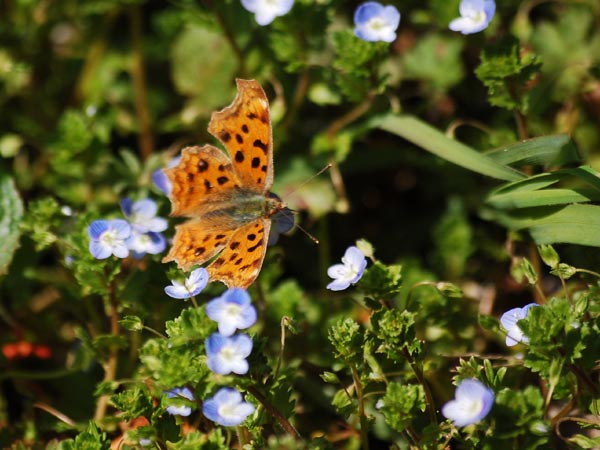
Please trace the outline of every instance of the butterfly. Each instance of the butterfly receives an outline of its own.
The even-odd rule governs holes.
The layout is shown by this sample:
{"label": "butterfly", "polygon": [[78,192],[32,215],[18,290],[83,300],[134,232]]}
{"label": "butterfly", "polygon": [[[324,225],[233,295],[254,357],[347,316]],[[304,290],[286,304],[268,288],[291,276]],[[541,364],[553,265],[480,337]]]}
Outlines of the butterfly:
{"label": "butterfly", "polygon": [[222,143],[230,156],[211,145],[187,147],[182,152],[182,156],[177,166],[163,170],[173,186],[169,195],[172,205],[171,216],[184,216],[190,219],[177,227],[171,249],[162,262],[176,261],[179,268],[185,270],[215,258],[207,267],[210,279],[220,281],[229,287],[240,287],[245,289],[252,284],[260,272],[265,255],[273,216],[285,209],[285,204],[274,194],[270,193],[274,178],[271,122],[267,97],[260,85],[254,80],[236,79],[238,92],[230,106],[212,114],[207,130]]}

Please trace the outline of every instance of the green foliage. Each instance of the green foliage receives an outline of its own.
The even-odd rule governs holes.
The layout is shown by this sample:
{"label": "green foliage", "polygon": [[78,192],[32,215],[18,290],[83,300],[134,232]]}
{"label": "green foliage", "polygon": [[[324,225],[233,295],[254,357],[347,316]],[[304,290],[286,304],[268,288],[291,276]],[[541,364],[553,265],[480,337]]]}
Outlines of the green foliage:
{"label": "green foliage", "polygon": [[402,311],[395,309],[393,310],[379,311],[372,316],[372,321],[374,333],[381,343],[377,351],[385,353],[387,357],[397,362],[403,360],[408,355],[414,355],[421,350],[420,342],[415,337],[415,314],[407,311]]}
{"label": "green foliage", "polygon": [[389,298],[394,296],[399,293],[402,286],[402,274],[400,265],[385,265],[377,261],[372,266],[368,267],[362,277],[360,285],[361,289],[374,298]]}
{"label": "green foliage", "polygon": [[381,409],[389,426],[399,432],[403,432],[417,416],[425,410],[425,402],[423,386],[419,385],[403,385],[399,383],[390,383],[387,387],[385,395],[383,398],[383,406]]}
{"label": "green foliage", "polygon": [[23,214],[23,207],[22,202],[11,178],[0,174],[0,270],[0,275],[6,273],[14,252],[18,246],[19,240],[19,226],[21,218]]}
{"label": "green foliage", "polygon": [[530,101],[530,94],[527,83],[534,79],[540,71],[542,63],[537,55],[523,52],[519,42],[513,38],[506,38],[487,48],[481,53],[481,63],[475,71],[476,75],[488,89],[489,101],[492,105],[511,110],[517,110],[523,113],[527,113]]}
{"label": "green foliage", "polygon": [[110,403],[116,408],[123,413],[124,420],[130,420],[142,416],[148,417],[151,415],[154,408],[153,401],[148,390],[145,386],[137,386],[133,388],[111,396]]}
{"label": "green foliage", "polygon": [[388,51],[388,45],[382,42],[372,43],[363,41],[354,36],[350,29],[333,33],[333,43],[336,55],[332,67],[337,71],[336,84],[343,96],[354,102],[361,101],[375,93],[382,93],[386,76],[380,73],[379,65]]}
{"label": "green foliage", "polygon": [[328,338],[334,349],[334,353],[335,357],[343,360],[349,364],[356,364],[361,362],[361,349],[364,341],[364,337],[359,324],[351,319],[347,318],[339,321],[332,326],[329,330]]}
{"label": "green foliage", "polygon": [[59,447],[60,450],[109,450],[111,446],[111,442],[106,433],[101,431],[93,422],[90,422],[86,430],[80,433],[73,439],[69,439],[62,441]]}
{"label": "green foliage", "polygon": [[[352,20],[358,2],[296,0],[290,12],[261,27],[238,0],[159,2],[100,0],[21,1],[3,3],[0,27],[0,315],[3,320],[0,403],[1,449],[138,449],[280,449],[385,448],[389,449],[598,448],[598,356],[600,352],[600,257],[590,247],[600,247],[599,99],[600,85],[600,37],[598,0],[570,2],[502,2],[487,30],[468,36],[448,31],[448,23],[459,15],[459,1],[395,2],[403,17],[394,42],[365,42],[354,35]],[[289,233],[267,250],[259,278],[248,289],[259,320],[246,332],[254,341],[247,374],[217,375],[208,368],[205,341],[219,327],[205,315],[205,303],[224,292],[221,283],[211,283],[194,298],[178,301],[164,294],[170,280],[183,281],[189,273],[161,262],[164,254],[95,259],[90,253],[88,226],[97,219],[126,218],[118,205],[123,198],[155,200],[159,217],[166,217],[173,205],[154,183],[155,171],[167,165],[187,145],[221,144],[205,129],[212,113],[226,107],[236,95],[234,78],[257,79],[269,98],[275,164],[273,189],[295,214],[294,220],[320,243],[314,246],[303,233]],[[440,412],[464,379],[478,379],[496,394],[491,410],[481,421],[461,428]],[[257,409],[235,429],[213,424],[202,412],[208,398],[224,387],[234,387]],[[327,291],[327,270],[354,241],[369,261],[359,281],[340,294]],[[516,324],[524,337],[515,347],[506,347],[502,313],[535,301],[538,305]],[[230,195],[219,197],[228,207],[198,218],[195,214],[202,195],[195,184],[188,211],[193,218],[229,228]],[[255,148],[243,129],[231,133],[228,149]],[[195,399],[168,398],[167,391],[187,387]],[[168,405],[191,406],[190,417],[172,416]],[[178,219],[172,219],[163,234],[169,247]],[[329,162],[329,171],[312,179]]]}

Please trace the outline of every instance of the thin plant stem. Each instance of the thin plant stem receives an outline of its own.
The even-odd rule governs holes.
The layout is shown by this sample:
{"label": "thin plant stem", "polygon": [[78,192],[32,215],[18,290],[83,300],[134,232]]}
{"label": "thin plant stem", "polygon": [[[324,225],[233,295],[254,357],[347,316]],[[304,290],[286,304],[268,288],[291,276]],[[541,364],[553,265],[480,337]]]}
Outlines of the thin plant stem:
{"label": "thin plant stem", "polygon": [[147,98],[147,89],[143,53],[143,45],[141,11],[139,6],[136,5],[131,7],[130,12],[132,41],[133,49],[131,72],[133,83],[135,106],[139,124],[139,128],[138,143],[142,159],[146,159],[154,152],[154,141],[152,133],[152,127]]}
{"label": "thin plant stem", "polygon": [[[117,299],[116,298],[114,281],[111,281],[109,287],[109,292],[108,296],[110,311],[110,326],[111,336],[115,337],[119,336],[118,311]],[[112,346],[108,359],[104,367],[105,373],[103,381],[106,382],[114,381],[116,376],[118,357],[118,346]],[[98,400],[94,417],[94,421],[101,421],[105,416],[108,405],[109,395],[103,395]]]}
{"label": "thin plant stem", "polygon": [[594,276],[598,278],[600,278],[600,273],[595,272],[590,270],[584,269],[576,269],[575,271],[579,273],[585,273]]}
{"label": "thin plant stem", "polygon": [[365,414],[363,393],[359,375],[355,367],[351,366],[351,371],[354,384],[356,391],[357,398],[358,402],[358,413],[360,424],[360,433],[362,445],[362,450],[369,450],[368,431],[368,423],[367,418]]}
{"label": "thin plant stem", "polygon": [[282,413],[270,403],[266,397],[254,386],[248,386],[247,389],[261,404],[266,410],[266,411],[272,415],[286,432],[300,442],[302,439],[301,435]]}
{"label": "thin plant stem", "polygon": [[403,349],[404,356],[412,369],[418,381],[423,387],[425,395],[428,413],[429,413],[431,423],[433,424],[437,423],[437,419],[434,407],[434,403],[432,394],[426,381],[423,373],[420,367],[416,363],[406,348]]}

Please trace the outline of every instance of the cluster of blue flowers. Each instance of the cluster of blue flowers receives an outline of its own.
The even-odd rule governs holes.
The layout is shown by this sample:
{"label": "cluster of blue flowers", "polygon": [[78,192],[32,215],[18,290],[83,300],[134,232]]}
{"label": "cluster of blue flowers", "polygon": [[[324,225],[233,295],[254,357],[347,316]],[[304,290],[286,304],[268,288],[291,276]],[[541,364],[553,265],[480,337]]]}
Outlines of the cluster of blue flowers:
{"label": "cluster of blue flowers", "polygon": [[124,214],[127,219],[97,220],[91,223],[88,228],[88,234],[90,239],[89,248],[91,255],[98,259],[105,259],[113,255],[119,258],[126,258],[131,252],[135,258],[139,258],[146,254],[158,254],[164,251],[166,247],[166,240],[161,232],[167,229],[168,225],[166,219],[156,216],[158,208],[157,203],[150,199],[144,199],[134,202],[130,198],[121,200],[121,207]]}
{"label": "cluster of blue flowers", "polygon": [[[206,306],[206,315],[217,323],[218,331],[206,339],[205,346],[208,367],[217,375],[227,375],[233,373],[244,376],[249,370],[247,359],[253,348],[252,339],[246,334],[234,334],[238,330],[247,329],[256,323],[257,313],[246,290],[238,288],[231,288],[218,297],[208,302]],[[243,400],[241,393],[232,388],[226,387],[218,390],[214,397],[204,400],[203,415],[221,426],[237,426],[256,410],[254,405]],[[171,297],[179,299],[190,298],[200,293],[208,283],[208,272],[203,267],[193,271],[182,283],[172,280],[172,285],[165,288],[165,292]],[[192,412],[191,403],[194,399],[191,391],[186,387],[173,389],[167,392],[168,403],[167,412],[174,415],[187,416]]]}
{"label": "cluster of blue flowers", "polygon": [[[373,0],[360,4],[354,13],[355,35],[366,41],[376,41],[393,42],[396,38],[396,31],[399,25],[401,15],[395,6],[385,6]],[[449,23],[449,29],[466,34],[477,33],[487,28],[495,13],[495,0],[462,0],[459,7],[460,16]],[[255,14],[255,21],[262,26],[268,25],[277,17],[287,14],[293,6],[295,0],[241,0],[243,7],[247,10]]]}
{"label": "cluster of blue flowers", "polygon": [[[470,425],[481,421],[490,411],[495,398],[493,391],[478,380],[472,379],[465,379],[460,382],[455,392],[455,398],[444,405],[441,410],[443,415],[448,419],[452,420],[455,426],[460,427]],[[519,343],[528,344],[529,339],[518,326],[518,321],[526,318],[530,309],[539,305],[535,303],[531,303],[522,308],[514,308],[504,313],[501,318],[500,321],[506,332],[506,345],[510,347]]]}

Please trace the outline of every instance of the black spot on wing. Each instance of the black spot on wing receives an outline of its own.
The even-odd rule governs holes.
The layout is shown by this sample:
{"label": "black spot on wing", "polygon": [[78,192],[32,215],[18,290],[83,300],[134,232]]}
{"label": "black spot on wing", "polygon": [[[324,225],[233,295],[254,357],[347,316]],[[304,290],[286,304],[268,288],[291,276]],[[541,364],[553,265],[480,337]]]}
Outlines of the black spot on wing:
{"label": "black spot on wing", "polygon": [[209,166],[208,162],[204,159],[200,159],[200,160],[197,165],[198,172],[201,173],[206,172],[204,171],[208,170]]}
{"label": "black spot on wing", "polygon": [[260,140],[261,139],[257,139],[253,142],[253,146],[259,148],[266,154],[268,150],[268,145]]}

